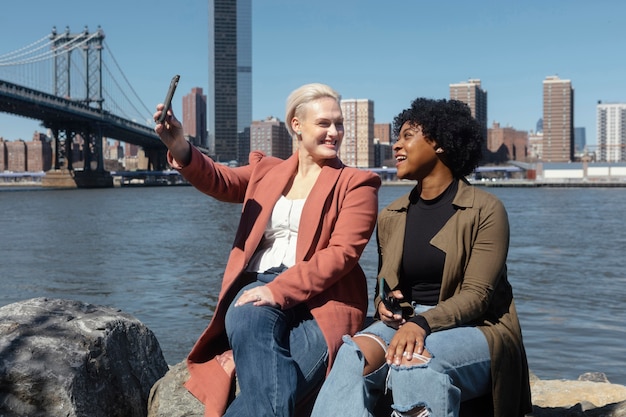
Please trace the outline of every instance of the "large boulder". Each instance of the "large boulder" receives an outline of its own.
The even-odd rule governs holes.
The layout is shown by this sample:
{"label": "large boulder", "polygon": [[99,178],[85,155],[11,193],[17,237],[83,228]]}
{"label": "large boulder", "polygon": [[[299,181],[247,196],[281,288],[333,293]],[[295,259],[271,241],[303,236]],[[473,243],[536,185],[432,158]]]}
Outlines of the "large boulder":
{"label": "large boulder", "polygon": [[37,298],[0,307],[0,415],[4,417],[30,416],[35,417],[144,417],[147,413],[147,402],[151,386],[169,370],[155,335],[135,318],[117,309],[68,300]]}

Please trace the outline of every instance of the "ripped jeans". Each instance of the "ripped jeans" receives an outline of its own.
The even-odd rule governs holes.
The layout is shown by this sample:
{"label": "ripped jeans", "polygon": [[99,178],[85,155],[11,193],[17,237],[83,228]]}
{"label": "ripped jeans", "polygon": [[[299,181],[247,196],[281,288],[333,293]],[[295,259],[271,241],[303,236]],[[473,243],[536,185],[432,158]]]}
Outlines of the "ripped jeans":
{"label": "ripped jeans", "polygon": [[[363,377],[364,358],[358,347],[349,336],[344,336],[344,342],[339,351],[332,368],[317,398],[311,417],[327,417],[331,416],[354,417],[372,417],[377,401],[387,389],[391,390],[393,399],[392,408],[399,412],[406,412],[420,406],[424,406],[432,417],[458,417],[461,402],[487,394],[491,391],[490,360],[489,348],[485,337],[479,329],[474,327],[461,327],[432,333],[426,338],[425,346],[432,357],[428,362],[409,366],[383,365],[377,370]],[[379,321],[374,323],[359,333],[369,333],[381,337],[388,345],[395,334],[396,330]],[[417,305],[414,310],[418,313],[432,307]]]}

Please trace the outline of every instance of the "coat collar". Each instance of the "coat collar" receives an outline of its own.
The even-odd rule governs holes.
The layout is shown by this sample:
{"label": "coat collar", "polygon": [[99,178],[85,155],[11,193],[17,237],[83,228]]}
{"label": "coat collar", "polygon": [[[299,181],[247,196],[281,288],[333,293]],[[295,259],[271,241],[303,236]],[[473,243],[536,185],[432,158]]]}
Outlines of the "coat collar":
{"label": "coat collar", "polygon": [[475,198],[475,188],[469,184],[469,182],[464,178],[459,179],[458,191],[453,200],[453,204],[459,207],[464,208],[470,208],[474,206]]}
{"label": "coat collar", "polygon": [[[457,192],[453,200],[453,204],[458,207],[469,208],[474,205],[475,194],[475,190],[464,177],[458,180],[459,184]],[[408,193],[397,199],[387,206],[387,210],[400,212],[407,211],[411,200],[409,199],[410,193]]]}

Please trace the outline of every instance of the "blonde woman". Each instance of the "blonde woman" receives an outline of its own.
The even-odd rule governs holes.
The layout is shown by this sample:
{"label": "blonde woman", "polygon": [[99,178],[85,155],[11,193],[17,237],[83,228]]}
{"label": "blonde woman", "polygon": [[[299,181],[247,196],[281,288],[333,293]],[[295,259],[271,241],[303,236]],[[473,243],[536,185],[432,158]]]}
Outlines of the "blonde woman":
{"label": "blonde woman", "polygon": [[[337,156],[344,134],[340,97],[332,88],[322,84],[307,84],[293,91],[287,100],[286,126],[299,143],[299,149],[287,160],[269,157],[259,152],[251,152],[249,165],[232,168],[217,164],[185,141],[180,123],[169,110],[164,122],[154,129],[167,147],[169,162],[197,189],[218,200],[243,204],[240,222],[224,274],[222,287],[213,317],[188,357],[188,367],[191,377],[185,386],[206,405],[206,416],[293,416],[297,407],[305,408],[306,399],[314,397],[332,363],[343,334],[354,334],[362,325],[368,304],[366,279],[358,261],[374,229],[378,207],[377,195],[381,180],[373,173],[345,166]],[[233,399],[232,379],[235,372],[241,392]],[[154,116],[157,121],[164,107],[161,103]]]}

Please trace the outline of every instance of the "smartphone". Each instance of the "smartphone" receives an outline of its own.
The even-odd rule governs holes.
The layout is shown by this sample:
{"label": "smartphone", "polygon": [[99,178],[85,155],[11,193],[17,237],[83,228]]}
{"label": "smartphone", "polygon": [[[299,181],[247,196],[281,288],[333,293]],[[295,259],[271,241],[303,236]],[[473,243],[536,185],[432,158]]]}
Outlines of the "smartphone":
{"label": "smartphone", "polygon": [[382,276],[379,281],[379,295],[385,307],[395,315],[397,314],[402,315],[402,308],[400,305],[400,301],[396,298],[390,295],[389,294],[391,290],[386,283],[384,278]]}
{"label": "smartphone", "polygon": [[172,78],[164,103],[164,107],[162,112],[157,122],[162,124],[166,117],[167,113],[171,106],[171,102],[181,75],[176,75]]}

